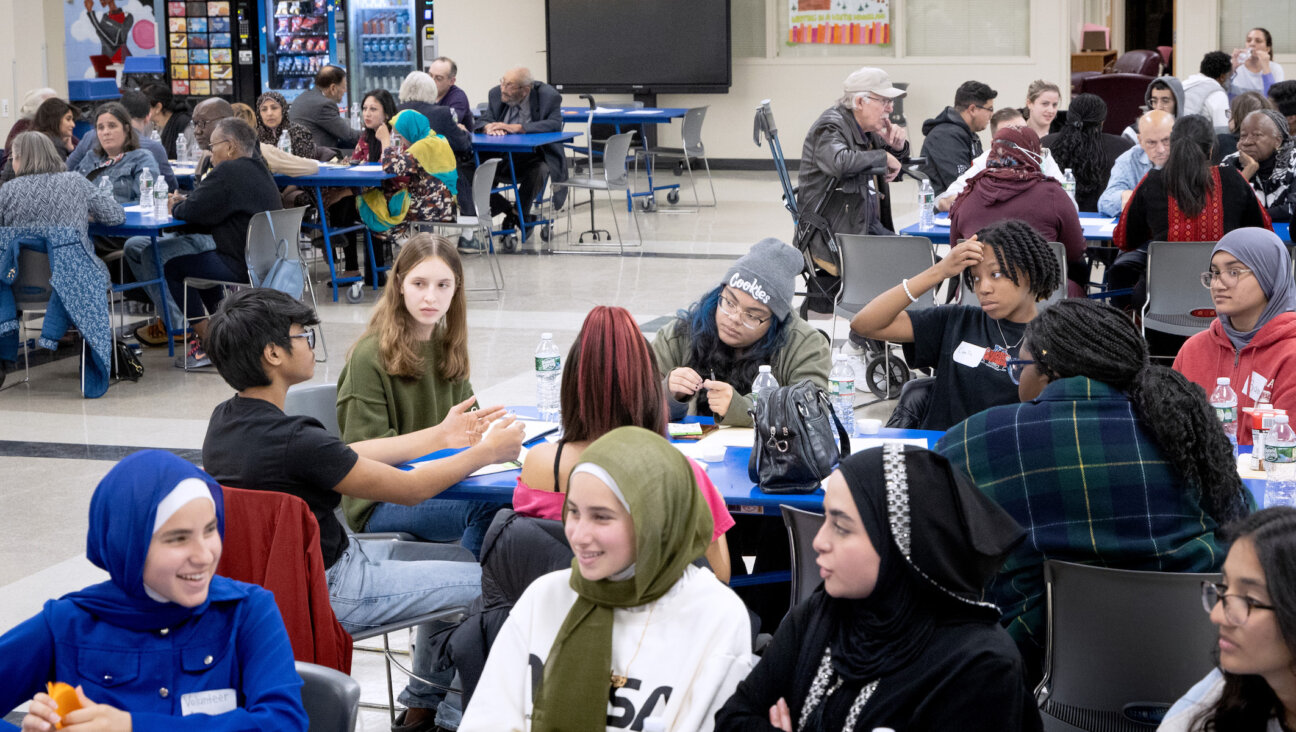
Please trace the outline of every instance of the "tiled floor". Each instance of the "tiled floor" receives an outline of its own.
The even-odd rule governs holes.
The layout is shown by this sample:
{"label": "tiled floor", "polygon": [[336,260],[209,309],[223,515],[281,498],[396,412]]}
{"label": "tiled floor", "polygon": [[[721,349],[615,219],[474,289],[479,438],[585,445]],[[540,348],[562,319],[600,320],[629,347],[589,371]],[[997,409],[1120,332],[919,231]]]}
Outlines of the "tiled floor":
{"label": "tiled floor", "polygon": [[[125,448],[154,447],[182,450],[187,457],[200,449],[210,411],[232,393],[215,372],[184,372],[173,367],[164,349],[146,349],[142,357],[147,373],[138,383],[117,383],[100,399],[86,400],[79,397],[76,359],[68,358],[34,368],[31,382],[0,392],[0,599],[0,632],[37,612],[44,601],[103,578],[83,557],[89,498],[95,485]],[[551,331],[565,352],[590,307],[601,304],[625,306],[642,324],[671,314],[717,283],[732,261],[757,240],[770,235],[789,240],[792,228],[775,173],[717,172],[715,185],[720,205],[691,213],[664,207],[638,217],[645,238],[641,256],[537,255],[531,252],[500,256],[508,288],[498,302],[471,295],[468,321],[473,386],[484,404],[525,404],[534,400],[531,356],[541,331]],[[316,367],[315,382],[335,382],[350,346],[362,333],[374,296],[370,290],[362,304],[331,303],[327,288],[317,287],[329,358]],[[385,677],[375,654],[356,654],[356,672],[366,700],[385,701]],[[893,186],[897,222],[903,225],[915,220],[915,187],[908,182]],[[488,277],[486,263],[476,256],[466,263],[468,280]],[[364,713],[366,730],[386,728],[385,713]],[[885,416],[891,408],[886,403],[860,410],[863,416]],[[574,217],[578,230],[589,222],[584,207]],[[839,320],[834,333],[839,342],[846,338],[846,325]],[[609,226],[606,204],[597,209],[601,226]],[[634,230],[620,209],[622,232]],[[9,374],[10,384],[22,374]]]}

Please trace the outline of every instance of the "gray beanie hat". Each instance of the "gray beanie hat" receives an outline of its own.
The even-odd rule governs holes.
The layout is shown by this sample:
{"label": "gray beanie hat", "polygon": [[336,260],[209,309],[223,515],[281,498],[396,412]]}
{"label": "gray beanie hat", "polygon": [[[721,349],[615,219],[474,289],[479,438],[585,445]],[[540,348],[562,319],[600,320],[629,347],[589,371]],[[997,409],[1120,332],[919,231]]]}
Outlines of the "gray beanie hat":
{"label": "gray beanie hat", "polygon": [[775,238],[767,238],[758,242],[727,271],[723,284],[746,293],[762,304],[770,308],[775,318],[782,322],[790,313],[795,289],[795,279],[804,269],[804,258],[799,250]]}

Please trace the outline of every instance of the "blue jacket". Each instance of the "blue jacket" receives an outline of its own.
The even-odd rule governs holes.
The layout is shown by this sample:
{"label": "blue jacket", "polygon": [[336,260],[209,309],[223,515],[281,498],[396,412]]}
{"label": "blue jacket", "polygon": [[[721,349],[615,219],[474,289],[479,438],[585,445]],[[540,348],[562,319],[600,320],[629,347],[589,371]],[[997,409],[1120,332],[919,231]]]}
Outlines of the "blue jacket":
{"label": "blue jacket", "polygon": [[[155,181],[161,174],[158,164],[151,153],[141,147],[127,153],[117,162],[100,175],[108,175],[113,187],[114,197],[121,204],[137,203],[139,199],[138,178],[143,169],[149,169]],[[87,176],[104,163],[105,158],[92,149],[79,162],[75,171]],[[98,184],[98,177],[93,182]]]}
{"label": "blue jacket", "polygon": [[1115,159],[1107,187],[1101,195],[1098,202],[1098,212],[1105,216],[1118,216],[1122,211],[1121,191],[1133,191],[1146,174],[1154,167],[1142,147],[1135,144]]}
{"label": "blue jacket", "polygon": [[[20,624],[0,638],[0,708],[11,709],[31,699],[50,680],[83,686],[87,698],[130,712],[134,732],[185,730],[307,730],[308,722],[299,699],[302,682],[295,669],[291,646],[272,594],[257,586],[226,580],[241,589],[236,598],[212,602],[204,612],[188,622],[156,632],[134,632],[99,620],[66,598],[47,602],[40,614]],[[182,716],[186,706],[192,706],[200,695],[210,701],[220,690],[229,690],[237,709],[212,716]],[[18,729],[11,725],[0,722],[0,729]]]}
{"label": "blue jacket", "polygon": [[[153,157],[162,175],[166,180],[170,191],[175,191],[179,189],[179,185],[169,161],[166,151],[162,144],[141,136],[139,142],[140,148],[149,152]],[[70,170],[75,171],[84,157],[92,150],[97,141],[97,134],[96,130],[90,130],[80,141],[78,145],[69,155],[66,161],[66,167]]]}

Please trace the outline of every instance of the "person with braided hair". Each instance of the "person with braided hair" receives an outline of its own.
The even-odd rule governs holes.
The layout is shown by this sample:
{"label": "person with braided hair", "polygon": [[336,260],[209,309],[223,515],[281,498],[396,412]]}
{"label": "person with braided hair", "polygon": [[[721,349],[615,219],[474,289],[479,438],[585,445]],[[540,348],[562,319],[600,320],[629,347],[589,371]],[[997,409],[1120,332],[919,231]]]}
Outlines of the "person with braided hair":
{"label": "person with braided hair", "polygon": [[1133,192],[1113,233],[1113,243],[1124,251],[1113,263],[1108,272],[1108,284],[1115,289],[1134,289],[1133,297],[1113,298],[1112,305],[1140,307],[1146,298],[1145,283],[1148,244],[1153,241],[1182,242],[1217,241],[1227,233],[1242,227],[1272,228],[1269,216],[1238,169],[1231,166],[1216,167],[1210,163],[1216,135],[1209,120],[1199,115],[1189,115],[1175,120],[1171,134],[1169,155],[1161,168],[1149,171]]}
{"label": "person with braided hair", "polygon": [[[1213,249],[1208,272],[1203,273],[1202,282],[1210,291],[1218,316],[1208,330],[1195,334],[1181,347],[1172,367],[1209,392],[1215,388],[1217,378],[1227,376],[1238,395],[1238,408],[1246,408],[1265,400],[1281,409],[1296,410],[1296,323],[1296,287],[1291,276],[1292,264],[1285,244],[1274,232],[1257,228],[1242,228],[1225,235]],[[1238,429],[1239,444],[1251,444],[1250,430]]]}
{"label": "person with braided hair", "polygon": [[1130,319],[1112,306],[1085,299],[1067,299],[1051,305],[1027,326],[1019,356],[1008,363],[1022,403],[988,409],[951,428],[933,449],[967,472],[975,483],[1028,530],[1028,539],[1014,551],[987,590],[987,598],[1003,608],[1003,621],[1036,677],[1041,673],[1046,630],[1044,558],[1127,569],[1172,572],[1214,572],[1225,558],[1214,533],[1221,524],[1249,514],[1253,506],[1234,464],[1232,449],[1201,388],[1171,369],[1151,364],[1147,346]]}
{"label": "person with braided hair", "polygon": [[1097,95],[1085,93],[1072,98],[1062,130],[1044,137],[1041,141],[1043,147],[1049,149],[1061,168],[1072,170],[1076,181],[1075,199],[1080,211],[1097,211],[1099,198],[1106,188],[1110,174],[1117,158],[1133,146],[1131,141],[1123,137],[1101,132],[1108,112],[1106,103]]}
{"label": "person with braided hair", "polygon": [[[905,356],[910,368],[935,368],[935,378],[928,409],[920,425],[924,429],[941,431],[977,412],[993,406],[1016,402],[1016,390],[1007,373],[1007,361],[1016,355],[1027,323],[1036,317],[1038,303],[1043,301],[1064,282],[1056,259],[1047,243],[1027,222],[1008,219],[983,228],[971,238],[954,246],[943,260],[876,297],[851,319],[852,332],[867,338],[906,344]],[[970,305],[934,307],[910,312],[905,308],[946,280],[960,277],[979,299],[979,307]]]}

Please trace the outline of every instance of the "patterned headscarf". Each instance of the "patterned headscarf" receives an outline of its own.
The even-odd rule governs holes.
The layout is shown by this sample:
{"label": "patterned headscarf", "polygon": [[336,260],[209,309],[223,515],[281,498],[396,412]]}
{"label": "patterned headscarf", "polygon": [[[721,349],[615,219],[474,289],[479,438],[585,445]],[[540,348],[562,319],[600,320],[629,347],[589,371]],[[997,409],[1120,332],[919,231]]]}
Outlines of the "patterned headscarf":
{"label": "patterned headscarf", "polygon": [[[286,128],[289,123],[288,119],[289,107],[285,97],[280,93],[273,91],[269,91],[262,94],[257,98],[255,111],[257,119],[257,130],[259,142],[275,145],[278,143],[280,134]],[[279,125],[271,130],[262,120],[260,111],[262,103],[267,100],[275,101],[281,108],[281,120]]]}
{"label": "patterned headscarf", "polygon": [[986,206],[1012,199],[1042,181],[1051,180],[1041,173],[1042,152],[1039,137],[1027,126],[1003,126],[995,134],[987,158],[986,169],[970,179],[964,191],[955,201],[950,214],[966,201],[971,200]]}

